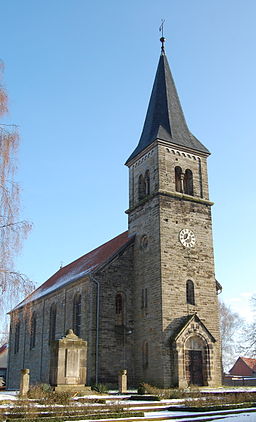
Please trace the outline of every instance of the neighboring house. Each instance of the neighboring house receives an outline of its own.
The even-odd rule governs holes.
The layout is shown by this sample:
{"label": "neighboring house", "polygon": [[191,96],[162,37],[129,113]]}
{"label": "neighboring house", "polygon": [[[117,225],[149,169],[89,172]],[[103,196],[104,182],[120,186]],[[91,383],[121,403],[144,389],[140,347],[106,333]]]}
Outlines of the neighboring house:
{"label": "neighboring house", "polygon": [[239,357],[230,371],[229,370],[230,375],[237,376],[252,377],[256,377],[256,359],[243,357]]}
{"label": "neighboring house", "polygon": [[5,385],[7,369],[8,359],[8,347],[7,343],[0,347],[0,386],[1,388],[4,384]]}
{"label": "neighboring house", "polygon": [[[18,388],[20,369],[30,368],[31,383],[54,383],[54,344],[70,329],[87,343],[86,368],[87,384],[98,383],[117,384],[119,370],[127,369],[129,386],[137,386],[141,381],[162,387],[178,386],[182,388],[192,384],[214,386],[221,385],[221,370],[218,302],[217,294],[220,288],[215,278],[212,233],[211,208],[213,203],[209,200],[207,170],[207,158],[210,152],[188,129],[164,50],[164,40],[162,37],[162,48],[154,84],[140,141],[126,163],[129,170],[129,193],[128,230],[120,235],[62,268],[11,312],[11,324],[8,388]],[[113,128],[113,135],[119,143],[126,128],[121,131],[118,126]],[[99,115],[98,133],[100,142],[108,142],[101,127]],[[108,204],[103,203],[101,211],[102,219]],[[97,156],[88,157],[84,160],[97,160]],[[88,204],[93,205],[93,197],[88,197]],[[127,123],[130,127],[133,123],[128,117]],[[100,177],[107,178],[107,174],[102,173]],[[52,232],[50,242],[54,243]],[[77,235],[87,236],[82,232]]]}

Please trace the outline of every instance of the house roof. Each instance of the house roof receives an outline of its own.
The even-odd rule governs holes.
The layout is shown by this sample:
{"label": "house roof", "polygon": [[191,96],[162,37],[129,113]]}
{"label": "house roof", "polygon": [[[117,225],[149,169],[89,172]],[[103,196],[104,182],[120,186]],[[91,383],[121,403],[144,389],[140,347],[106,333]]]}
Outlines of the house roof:
{"label": "house roof", "polygon": [[255,371],[256,369],[256,359],[252,358],[240,357],[240,358],[251,370]]}
{"label": "house roof", "polygon": [[179,99],[178,95],[164,49],[162,49],[151,95],[142,133],[138,145],[127,161],[126,164],[157,139],[162,140],[203,153],[210,154],[208,150],[195,136],[191,134],[188,128]]}
{"label": "house roof", "polygon": [[8,344],[6,343],[4,344],[0,347],[0,354],[1,354],[7,350],[8,346]]}
{"label": "house roof", "polygon": [[61,268],[44,283],[33,292],[24,300],[15,307],[14,310],[20,308],[26,304],[47,295],[60,288],[89,274],[98,270],[109,262],[126,248],[130,244],[134,241],[134,236],[130,237],[128,235],[128,230],[79,258],[66,266]]}

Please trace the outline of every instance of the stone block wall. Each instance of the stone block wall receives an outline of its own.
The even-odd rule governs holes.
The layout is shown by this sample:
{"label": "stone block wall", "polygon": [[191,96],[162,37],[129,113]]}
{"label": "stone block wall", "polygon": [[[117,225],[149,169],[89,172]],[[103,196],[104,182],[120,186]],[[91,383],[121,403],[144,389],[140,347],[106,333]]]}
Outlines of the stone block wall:
{"label": "stone block wall", "polygon": [[[127,368],[128,374],[128,381],[131,386],[134,381],[134,357],[133,353],[134,335],[134,318],[135,318],[133,305],[134,301],[134,289],[133,258],[134,254],[133,245],[131,245],[100,272],[96,276],[100,283],[100,316],[99,339],[99,381],[103,383],[112,383],[117,385],[119,371]],[[116,294],[121,294],[123,298],[123,311],[120,315],[116,313]]]}
{"label": "stone block wall", "polygon": [[[55,339],[59,339],[64,336],[68,328],[72,328],[73,302],[73,298],[77,292],[81,292],[82,302],[81,337],[92,344],[91,317],[91,303],[92,287],[89,279],[84,279],[73,283],[66,287],[58,290],[38,300],[33,302],[32,306],[21,310],[12,316],[10,336],[10,360],[7,383],[9,389],[18,388],[19,384],[20,370],[24,368],[30,369],[30,380],[31,384],[42,383],[49,383],[50,359],[50,346],[49,337],[50,315],[50,307],[54,302],[57,306]],[[36,330],[35,347],[31,348],[30,344],[31,334],[31,315],[36,311]],[[20,330],[19,349],[18,353],[14,353],[15,335],[15,327],[18,320],[21,322]],[[88,356],[91,366],[93,366],[91,356]],[[95,375],[92,373],[94,368],[91,368],[90,376]]]}
{"label": "stone block wall", "polygon": [[[170,339],[184,316],[197,313],[216,340],[211,358],[211,368],[213,368],[208,380],[213,385],[221,385],[221,379],[218,303],[217,301],[212,236],[211,209],[212,203],[209,201],[206,154],[196,155],[191,151],[171,148],[161,141],[156,141],[145,153],[130,165],[130,192],[129,227],[130,233],[136,233],[134,252],[135,306],[136,314],[141,315],[140,299],[142,288],[148,288],[148,308],[141,318],[136,320],[136,350],[141,351],[144,341],[148,342],[148,352],[149,364],[144,368],[140,352],[136,355],[135,362],[138,379],[157,385],[168,387],[179,383],[179,365],[184,365],[172,349]],[[181,166],[183,173],[187,169],[191,169],[193,176],[193,196],[176,192],[175,179],[175,166]],[[140,174],[144,174],[150,168],[150,192],[143,200],[138,199],[138,180]],[[185,228],[192,230],[196,238],[196,244],[188,249],[179,242],[179,232]],[[192,280],[195,287],[196,305],[188,304],[186,298],[186,280]]]}

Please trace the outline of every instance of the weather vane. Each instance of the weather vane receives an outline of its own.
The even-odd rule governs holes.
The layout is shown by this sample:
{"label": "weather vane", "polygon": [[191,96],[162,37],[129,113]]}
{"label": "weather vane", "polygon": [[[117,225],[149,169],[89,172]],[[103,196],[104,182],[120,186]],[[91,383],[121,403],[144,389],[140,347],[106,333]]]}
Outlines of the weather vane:
{"label": "weather vane", "polygon": [[164,33],[164,26],[165,20],[163,19],[161,19],[161,24],[159,28],[159,32],[160,31],[162,35],[160,39],[160,40],[162,44],[161,49],[162,53],[164,53],[165,52],[164,47],[164,43],[166,39],[165,40]]}

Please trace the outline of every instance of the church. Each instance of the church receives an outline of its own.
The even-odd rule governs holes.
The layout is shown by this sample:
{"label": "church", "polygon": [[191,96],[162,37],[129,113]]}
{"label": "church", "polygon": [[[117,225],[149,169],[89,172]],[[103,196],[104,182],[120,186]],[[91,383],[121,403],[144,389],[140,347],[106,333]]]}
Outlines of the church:
{"label": "church", "polygon": [[182,109],[165,52],[165,39],[161,37],[161,53],[141,136],[137,146],[125,163],[129,170],[129,191],[128,230],[62,268],[61,268],[11,312],[11,319],[7,384],[9,389],[19,388],[20,369],[26,368],[30,370],[31,383],[48,383],[55,385],[52,362],[53,345],[65,337],[67,331],[86,346],[83,362],[86,385],[99,384],[116,385],[118,374],[121,370],[127,370],[128,386],[135,387],[141,382],[165,388],[172,387],[184,388],[190,385],[221,386],[221,362],[218,297],[221,287],[215,278],[211,210],[213,203],[209,200],[207,170],[207,159],[211,152],[189,131]]}

